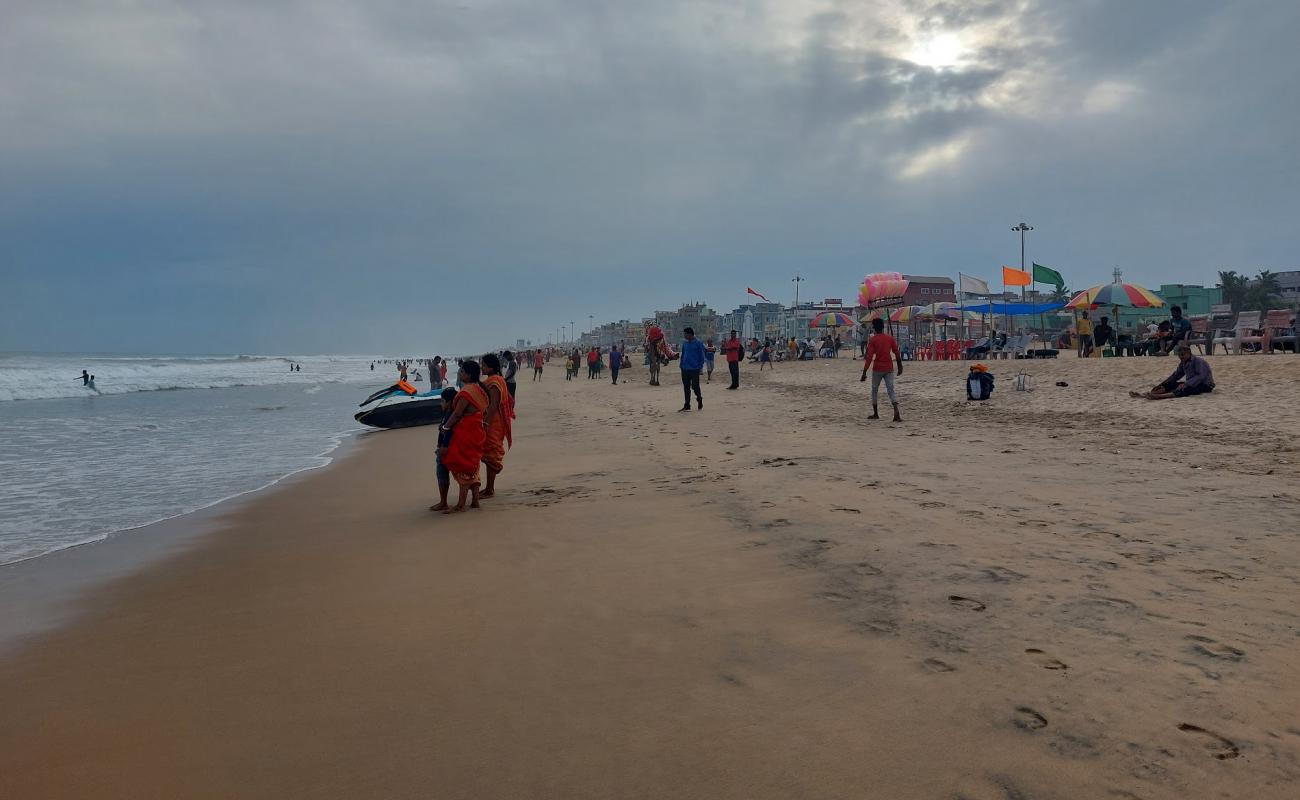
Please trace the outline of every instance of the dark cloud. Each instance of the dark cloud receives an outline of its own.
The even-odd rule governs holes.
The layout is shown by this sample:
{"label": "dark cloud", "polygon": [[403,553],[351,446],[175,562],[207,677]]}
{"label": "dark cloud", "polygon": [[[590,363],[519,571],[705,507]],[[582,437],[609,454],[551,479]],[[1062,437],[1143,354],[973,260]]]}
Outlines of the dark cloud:
{"label": "dark cloud", "polygon": [[[1217,268],[1294,267],[1294,154],[1297,5],[1289,2],[919,2],[647,2],[623,8],[600,2],[154,2],[11,3],[0,36],[0,280],[0,333],[7,347],[238,350],[482,349],[481,339],[534,338],[568,319],[633,316],[691,298],[734,304],[746,285],[785,288],[795,269],[812,278],[812,293],[847,295],[862,273],[879,268],[986,275],[1018,254],[1008,226],[1024,216],[1037,226],[1030,253],[1063,267],[1072,283],[1103,281],[1116,261],[1142,282],[1209,279]],[[510,323],[481,330],[485,305]]]}

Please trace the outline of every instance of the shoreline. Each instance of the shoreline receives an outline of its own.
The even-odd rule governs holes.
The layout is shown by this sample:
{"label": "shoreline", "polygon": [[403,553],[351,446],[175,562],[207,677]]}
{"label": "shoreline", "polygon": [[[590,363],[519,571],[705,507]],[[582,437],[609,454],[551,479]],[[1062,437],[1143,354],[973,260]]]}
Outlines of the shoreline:
{"label": "shoreline", "polygon": [[1300,518],[1300,499],[1283,480],[1300,425],[1254,421],[1297,376],[1300,360],[1213,360],[1220,393],[1171,403],[1125,402],[1120,394],[1169,364],[1010,364],[1037,373],[1039,391],[1014,393],[1005,377],[989,405],[955,401],[965,364],[909,365],[899,385],[905,424],[865,423],[857,363],[847,359],[743,374],[740,393],[706,383],[704,413],[677,414],[677,387],[648,388],[638,368],[618,387],[605,381],[520,383],[517,433],[498,496],[471,514],[430,515],[432,431],[399,429],[222,514],[223,532],[84,596],[80,616],[0,656],[0,795],[43,798],[196,797],[718,798],[995,797],[1287,797],[1300,775],[1300,671],[1290,599],[1300,584],[1300,554],[1288,532]]}
{"label": "shoreline", "polygon": [[364,446],[367,429],[330,435],[331,446],[316,457],[325,459],[324,463],[302,467],[253,489],[232,494],[199,507],[147,523],[116,530],[86,541],[66,545],[40,554],[0,564],[0,606],[18,612],[0,617],[0,656],[31,637],[76,621],[77,613],[73,608],[83,596],[117,580],[129,580],[133,574],[159,565],[221,531],[227,518],[265,494],[275,491],[318,470],[327,469]]}

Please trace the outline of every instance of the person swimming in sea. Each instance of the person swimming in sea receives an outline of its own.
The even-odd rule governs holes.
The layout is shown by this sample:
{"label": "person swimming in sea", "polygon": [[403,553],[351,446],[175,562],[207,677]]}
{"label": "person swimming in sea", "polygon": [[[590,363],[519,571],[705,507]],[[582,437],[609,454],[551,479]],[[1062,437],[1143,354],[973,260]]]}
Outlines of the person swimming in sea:
{"label": "person swimming in sea", "polygon": [[91,376],[89,375],[87,370],[83,369],[82,373],[79,379],[83,381],[83,387],[87,387],[90,386]]}
{"label": "person swimming in sea", "polygon": [[95,381],[95,376],[90,374],[86,385],[90,390],[94,391],[98,394],[100,393],[96,386]]}

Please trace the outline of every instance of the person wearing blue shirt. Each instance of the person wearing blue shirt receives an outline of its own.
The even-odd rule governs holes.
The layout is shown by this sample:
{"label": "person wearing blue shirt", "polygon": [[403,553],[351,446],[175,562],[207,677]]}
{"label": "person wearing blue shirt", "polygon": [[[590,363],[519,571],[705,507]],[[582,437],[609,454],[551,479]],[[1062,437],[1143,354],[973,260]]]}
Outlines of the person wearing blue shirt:
{"label": "person wearing blue shirt", "polygon": [[685,340],[681,343],[680,354],[680,365],[684,395],[684,405],[679,411],[687,412],[691,411],[690,402],[692,390],[694,393],[698,409],[702,409],[702,395],[700,385],[700,375],[706,360],[706,350],[703,344],[695,338],[693,328],[687,326],[684,330]]}
{"label": "person wearing blue shirt", "polygon": [[612,380],[612,384],[617,385],[619,373],[622,365],[623,356],[617,345],[610,348],[609,363]]}

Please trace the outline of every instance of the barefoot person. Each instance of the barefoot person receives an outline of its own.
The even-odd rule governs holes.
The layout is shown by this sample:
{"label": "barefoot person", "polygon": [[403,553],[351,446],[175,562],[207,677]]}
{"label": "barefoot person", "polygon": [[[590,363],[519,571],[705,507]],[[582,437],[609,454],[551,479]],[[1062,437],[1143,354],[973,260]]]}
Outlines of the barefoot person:
{"label": "barefoot person", "polygon": [[1130,396],[1156,400],[1180,398],[1212,392],[1215,387],[1210,366],[1203,358],[1193,356],[1190,345],[1182,344],[1177,347],[1177,354],[1180,362],[1178,367],[1170,377],[1146,393],[1130,392]]}
{"label": "barefoot person", "polygon": [[464,388],[456,395],[451,415],[443,424],[443,429],[452,435],[442,462],[459,486],[459,498],[456,506],[442,511],[443,513],[464,512],[467,495],[472,497],[471,508],[479,508],[480,466],[483,456],[486,432],[483,423],[483,414],[488,406],[488,393],[479,383],[480,367],[477,362],[468,359],[459,363],[458,379]]}
{"label": "barefoot person", "polygon": [[[446,511],[449,507],[447,501],[450,484],[450,473],[443,461],[447,453],[451,438],[451,432],[440,425],[437,432],[437,440],[435,452],[435,466],[439,497],[438,503],[430,507],[430,511]],[[445,388],[441,394],[441,403],[444,419],[448,418],[454,405],[457,394],[457,390],[453,388]]]}
{"label": "barefoot person", "polygon": [[496,355],[489,353],[482,357],[483,386],[488,396],[488,406],[484,414],[483,424],[486,434],[482,460],[487,469],[487,484],[479,496],[484,499],[494,497],[496,476],[502,471],[507,447],[512,444],[512,420],[514,416],[514,404],[503,377],[499,373],[501,365]]}
{"label": "barefoot person", "polygon": [[868,343],[861,381],[866,381],[869,367],[871,371],[871,393],[872,413],[867,419],[879,419],[878,408],[879,385],[883,381],[893,408],[893,422],[900,422],[901,418],[894,385],[894,365],[897,364],[897,374],[901,376],[903,367],[899,346],[892,336],[884,332],[884,321],[878,318],[872,320],[873,333]]}

